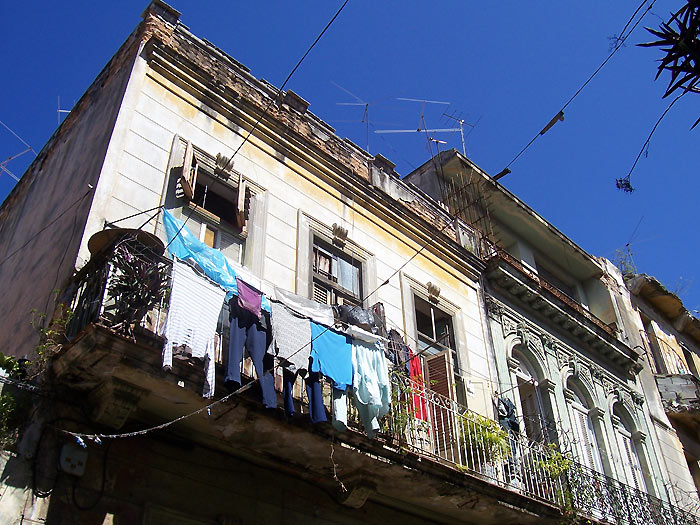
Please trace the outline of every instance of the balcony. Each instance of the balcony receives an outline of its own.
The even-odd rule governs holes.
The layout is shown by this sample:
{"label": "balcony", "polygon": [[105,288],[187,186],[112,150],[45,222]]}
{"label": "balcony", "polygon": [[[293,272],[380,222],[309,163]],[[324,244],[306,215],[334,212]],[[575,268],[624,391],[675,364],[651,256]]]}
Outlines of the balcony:
{"label": "balcony", "polygon": [[[200,413],[169,428],[172,435],[221,450],[271,468],[286,469],[337,489],[336,482],[343,487],[339,502],[359,508],[369,496],[399,507],[410,505],[430,518],[485,523],[556,523],[571,511],[598,521],[629,524],[654,523],[700,523],[694,516],[572,462],[552,448],[503,431],[498,424],[398,373],[392,373],[392,406],[376,439],[367,439],[353,407],[349,406],[349,432],[337,433],[328,425],[310,425],[300,382],[294,388],[299,415],[286,421],[280,412],[264,411],[254,389],[207,409],[211,401],[200,397],[204,381],[201,362],[191,359],[176,360],[170,373],[161,369],[162,338],[159,334],[167,314],[170,261],[155,254],[129,250],[122,253],[112,251],[97,257],[80,270],[64,295],[74,314],[66,328],[69,341],[53,359],[52,371],[62,389],[87,405],[95,425],[126,430],[164,423],[200,409]],[[218,348],[225,347],[227,314],[223,311],[217,332]],[[247,381],[254,384],[252,366],[246,359],[242,366]],[[222,385],[221,350],[217,354],[217,385]],[[324,402],[330,412],[330,384],[324,385]],[[137,277],[131,290],[125,275]],[[219,399],[225,394],[219,386],[214,399]]]}
{"label": "balcony", "polygon": [[487,265],[486,274],[491,281],[529,306],[543,316],[547,318],[597,353],[601,354],[621,368],[631,373],[636,373],[641,369],[640,354],[626,345],[618,339],[616,330],[604,322],[567,295],[538,275],[527,268],[506,252],[502,250],[491,250]]}

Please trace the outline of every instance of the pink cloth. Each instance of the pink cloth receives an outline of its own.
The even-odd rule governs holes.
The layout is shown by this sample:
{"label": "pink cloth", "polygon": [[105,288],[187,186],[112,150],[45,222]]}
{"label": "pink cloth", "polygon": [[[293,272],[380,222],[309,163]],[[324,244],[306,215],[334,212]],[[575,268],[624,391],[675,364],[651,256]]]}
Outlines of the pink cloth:
{"label": "pink cloth", "polygon": [[249,311],[259,318],[261,317],[261,312],[262,292],[254,288],[243,281],[240,278],[236,277],[238,292],[238,304],[240,307]]}

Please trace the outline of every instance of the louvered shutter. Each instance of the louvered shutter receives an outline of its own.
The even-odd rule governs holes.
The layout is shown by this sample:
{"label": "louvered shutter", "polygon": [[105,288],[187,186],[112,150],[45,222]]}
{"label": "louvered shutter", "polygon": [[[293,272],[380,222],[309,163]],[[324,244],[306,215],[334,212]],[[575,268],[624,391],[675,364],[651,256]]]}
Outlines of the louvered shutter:
{"label": "louvered shutter", "polygon": [[646,489],[636,449],[631,437],[624,429],[617,429],[617,437],[619,452],[619,456],[622,463],[624,475],[626,479],[625,482],[629,485],[639,490],[645,491]]}
{"label": "louvered shutter", "polygon": [[[449,460],[454,460],[457,455],[456,444],[456,421],[453,413],[443,402],[432,402],[427,404],[432,424],[434,449],[439,456]],[[425,371],[426,385],[428,389],[453,400],[454,380],[451,363],[450,351],[446,350],[435,355],[425,357]]]}
{"label": "louvered shutter", "polygon": [[241,231],[242,234],[247,233],[247,217],[248,207],[247,207],[250,197],[247,187],[247,184],[242,175],[239,175],[238,188],[238,193],[236,215],[237,226]]}
{"label": "louvered shutter", "polygon": [[593,469],[595,468],[593,452],[591,448],[591,442],[588,430],[588,420],[587,413],[577,407],[571,406],[571,414],[572,430],[574,434],[573,439],[575,446],[576,454],[580,462],[589,468]]}
{"label": "louvered shutter", "polygon": [[313,286],[313,300],[319,303],[324,304],[330,304],[330,291],[325,288],[318,283],[314,281]]}
{"label": "louvered shutter", "polygon": [[195,188],[198,169],[198,165],[194,157],[194,149],[191,142],[188,141],[186,145],[185,152],[180,180],[180,183],[186,198],[192,200],[194,196],[194,192]]}

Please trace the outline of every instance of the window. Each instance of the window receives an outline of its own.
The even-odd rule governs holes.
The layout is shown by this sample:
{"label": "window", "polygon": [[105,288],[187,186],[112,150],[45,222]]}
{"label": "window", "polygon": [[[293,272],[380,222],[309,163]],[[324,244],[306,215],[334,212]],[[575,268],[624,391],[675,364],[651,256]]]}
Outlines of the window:
{"label": "window", "polygon": [[628,423],[627,419],[616,404],[613,411],[615,430],[618,452],[618,457],[622,467],[620,475],[622,482],[646,493],[647,489],[636,445],[632,437],[632,426]]}
{"label": "window", "polygon": [[453,364],[456,364],[456,349],[453,325],[452,316],[435,305],[419,296],[414,295],[415,313],[418,347],[419,351],[426,349],[423,355],[434,355],[446,349],[450,350],[453,357]]}
{"label": "window", "polygon": [[337,246],[315,235],[313,239],[312,268],[313,299],[318,302],[331,305],[340,305],[344,304],[361,305],[363,297],[362,283],[363,279],[363,266],[362,261],[347,253]]}
{"label": "window", "polygon": [[429,389],[453,399],[466,406],[466,383],[461,376],[455,334],[453,314],[446,311],[433,302],[413,293],[417,348],[423,357],[425,372],[424,376]]}
{"label": "window", "polygon": [[218,160],[190,143],[180,139],[174,149],[173,156],[182,155],[182,166],[173,168],[173,175],[177,176],[175,194],[178,205],[184,200],[185,204],[180,211],[180,218],[187,218],[187,226],[200,240],[210,247],[218,249],[233,262],[242,264],[252,196],[250,186],[240,173],[234,171],[223,173],[217,165]]}
{"label": "window", "polygon": [[572,431],[572,438],[573,450],[579,462],[589,468],[602,473],[602,466],[595,429],[590,415],[590,411],[583,396],[574,387],[569,390],[570,395],[569,404],[569,412]]}
{"label": "window", "polygon": [[538,377],[529,361],[522,353],[522,347],[518,346],[513,352],[513,356],[517,362],[517,367],[514,372],[523,423],[521,430],[533,441],[541,441],[545,439],[549,422],[553,420],[548,409],[549,405],[545,405],[546,395],[542,395],[542,390],[538,381]]}

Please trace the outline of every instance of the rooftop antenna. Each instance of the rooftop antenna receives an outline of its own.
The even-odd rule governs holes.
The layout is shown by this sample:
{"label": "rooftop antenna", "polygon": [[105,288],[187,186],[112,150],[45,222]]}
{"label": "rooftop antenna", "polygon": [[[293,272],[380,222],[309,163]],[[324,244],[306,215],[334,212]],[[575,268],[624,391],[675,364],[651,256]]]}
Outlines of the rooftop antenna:
{"label": "rooftop antenna", "polygon": [[403,129],[381,130],[375,130],[375,133],[421,133],[419,132],[430,133],[455,132],[460,131],[460,128],[440,128],[428,129],[428,128],[425,122],[425,118],[424,114],[426,105],[429,104],[445,105],[449,106],[450,102],[421,99],[407,98],[398,98],[396,100],[421,103],[421,112],[419,120],[419,125],[417,129]]}
{"label": "rooftop antenna", "polygon": [[458,124],[461,138],[463,155],[466,157],[465,137],[463,132],[463,128],[465,124],[473,130],[475,126],[465,121],[465,119],[458,118],[454,116],[454,113],[450,114],[443,112],[443,116],[449,119],[456,121]]}
{"label": "rooftop antenna", "polygon": [[0,124],[6,129],[26,147],[26,149],[19,153],[9,157],[5,160],[0,163],[0,171],[6,173],[12,177],[15,181],[19,181],[19,178],[7,168],[7,164],[11,161],[31,151],[36,156],[37,154],[35,150],[23,139],[3,122],[0,120]]}
{"label": "rooftop antenna", "polygon": [[369,139],[370,135],[369,131],[370,125],[369,107],[379,102],[379,99],[371,102],[366,102],[347,89],[332,81],[330,82],[332,84],[343,91],[348,94],[356,100],[356,102],[337,102],[336,105],[349,106],[361,106],[364,108],[361,123],[365,124],[366,138],[366,151],[369,152],[370,143]]}
{"label": "rooftop antenna", "polygon": [[71,110],[61,109],[60,100],[60,96],[58,96],[57,111],[57,124],[60,125],[61,121],[61,115],[62,113],[66,114],[70,113]]}

